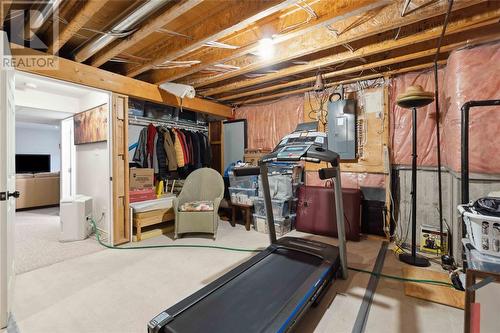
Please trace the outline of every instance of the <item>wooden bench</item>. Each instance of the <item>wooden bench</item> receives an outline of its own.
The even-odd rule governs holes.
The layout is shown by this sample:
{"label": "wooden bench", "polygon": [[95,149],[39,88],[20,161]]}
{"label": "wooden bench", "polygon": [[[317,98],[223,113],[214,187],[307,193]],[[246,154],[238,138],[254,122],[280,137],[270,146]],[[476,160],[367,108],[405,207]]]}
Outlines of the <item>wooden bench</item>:
{"label": "wooden bench", "polygon": [[175,213],[173,207],[168,209],[162,209],[136,213],[133,214],[133,224],[136,229],[136,235],[137,241],[141,241],[141,236],[142,228],[145,227],[161,223],[163,222],[175,220]]}

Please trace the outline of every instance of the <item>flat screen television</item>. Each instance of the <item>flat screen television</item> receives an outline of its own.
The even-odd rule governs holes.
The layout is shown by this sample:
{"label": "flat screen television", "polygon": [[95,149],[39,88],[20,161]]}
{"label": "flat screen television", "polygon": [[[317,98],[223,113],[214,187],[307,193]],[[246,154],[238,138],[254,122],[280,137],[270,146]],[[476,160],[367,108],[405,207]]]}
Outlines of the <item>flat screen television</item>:
{"label": "flat screen television", "polygon": [[46,172],[50,172],[51,164],[50,154],[16,154],[16,173],[31,173]]}

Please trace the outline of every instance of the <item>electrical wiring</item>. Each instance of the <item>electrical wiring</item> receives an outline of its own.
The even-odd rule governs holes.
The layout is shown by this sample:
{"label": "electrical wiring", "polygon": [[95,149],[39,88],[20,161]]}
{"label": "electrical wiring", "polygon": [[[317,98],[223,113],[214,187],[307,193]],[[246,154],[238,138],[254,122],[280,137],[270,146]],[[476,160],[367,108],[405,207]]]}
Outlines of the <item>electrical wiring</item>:
{"label": "electrical wiring", "polygon": [[[201,248],[216,249],[239,252],[243,252],[256,253],[261,252],[264,248],[250,249],[239,248],[211,245],[189,244],[154,245],[148,246],[139,246],[131,247],[115,246],[109,245],[101,241],[99,230],[97,229],[95,220],[91,218],[88,220],[96,236],[97,241],[100,245],[109,249],[120,250],[148,249],[167,248]],[[397,276],[373,272],[371,271],[353,267],[348,267],[349,270],[373,275],[384,278],[407,282],[411,282],[447,286],[453,287],[453,284],[441,281],[433,280],[413,279]]]}
{"label": "electrical wiring", "polygon": [[239,252],[251,252],[255,253],[259,252],[263,250],[262,248],[258,249],[249,249],[228,247],[211,245],[189,244],[181,244],[161,245],[139,246],[131,247],[119,246],[115,246],[109,245],[105,243],[101,240],[99,229],[97,229],[95,220],[93,218],[88,220],[91,225],[94,232],[95,232],[96,238],[99,244],[109,249],[123,250],[142,249],[168,248],[203,248],[218,249]]}

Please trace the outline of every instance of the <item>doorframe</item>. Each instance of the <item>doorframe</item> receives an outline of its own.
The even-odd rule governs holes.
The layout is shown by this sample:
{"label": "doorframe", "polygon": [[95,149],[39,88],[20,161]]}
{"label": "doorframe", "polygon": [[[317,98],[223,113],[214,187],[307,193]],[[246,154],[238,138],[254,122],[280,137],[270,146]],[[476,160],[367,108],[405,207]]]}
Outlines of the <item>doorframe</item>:
{"label": "doorframe", "polygon": [[[13,68],[3,65],[0,69],[0,101],[3,105],[0,109],[0,156],[5,157],[12,155],[11,159],[6,158],[0,162],[0,191],[5,191],[7,194],[6,200],[0,201],[0,329],[5,328],[11,318],[12,300],[13,291],[15,283],[14,256],[14,236],[15,202],[14,198],[9,199],[8,193],[15,192],[15,112],[15,99],[14,95],[15,85],[15,72]],[[4,59],[10,57],[10,50],[8,38],[5,32],[0,32],[0,59],[4,65]]]}

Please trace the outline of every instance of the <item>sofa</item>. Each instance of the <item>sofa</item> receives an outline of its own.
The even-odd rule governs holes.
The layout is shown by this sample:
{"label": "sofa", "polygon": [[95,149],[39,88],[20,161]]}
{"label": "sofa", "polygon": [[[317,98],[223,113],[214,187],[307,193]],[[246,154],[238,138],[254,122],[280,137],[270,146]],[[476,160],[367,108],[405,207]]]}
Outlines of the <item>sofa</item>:
{"label": "sofa", "polygon": [[16,174],[16,190],[20,192],[20,196],[16,201],[16,209],[23,209],[47,206],[58,205],[60,200],[60,177],[59,172],[42,172],[44,173],[26,174]]}

